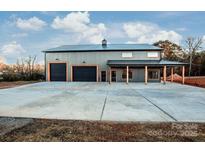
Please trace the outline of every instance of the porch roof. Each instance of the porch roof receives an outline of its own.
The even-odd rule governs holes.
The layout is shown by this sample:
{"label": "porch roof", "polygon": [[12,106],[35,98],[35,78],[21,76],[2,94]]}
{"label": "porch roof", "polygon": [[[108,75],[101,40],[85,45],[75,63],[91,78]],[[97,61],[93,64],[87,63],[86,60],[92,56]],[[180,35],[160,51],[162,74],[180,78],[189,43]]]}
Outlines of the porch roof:
{"label": "porch roof", "polygon": [[188,63],[185,63],[176,61],[160,60],[108,60],[107,62],[107,66],[108,65],[112,67],[130,66],[136,67],[149,66],[154,66],[158,67],[166,65],[167,66],[179,66],[188,65]]}

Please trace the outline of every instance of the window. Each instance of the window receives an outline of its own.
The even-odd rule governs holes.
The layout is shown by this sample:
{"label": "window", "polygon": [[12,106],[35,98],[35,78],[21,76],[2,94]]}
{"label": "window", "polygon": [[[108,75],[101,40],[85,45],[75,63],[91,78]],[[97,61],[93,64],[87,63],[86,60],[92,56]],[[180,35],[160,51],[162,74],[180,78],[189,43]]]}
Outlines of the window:
{"label": "window", "polygon": [[157,58],[158,56],[158,52],[147,52],[147,57],[150,58]]}
{"label": "window", "polygon": [[122,55],[123,58],[129,58],[133,57],[132,52],[123,52]]}
{"label": "window", "polygon": [[[123,70],[122,77],[122,79],[126,79],[127,75],[127,70],[125,70],[127,69]],[[132,79],[132,71],[130,69],[128,73],[129,73],[129,79]]]}
{"label": "window", "polygon": [[149,70],[148,73],[148,79],[152,79],[155,80],[159,79],[159,71],[157,70]]}

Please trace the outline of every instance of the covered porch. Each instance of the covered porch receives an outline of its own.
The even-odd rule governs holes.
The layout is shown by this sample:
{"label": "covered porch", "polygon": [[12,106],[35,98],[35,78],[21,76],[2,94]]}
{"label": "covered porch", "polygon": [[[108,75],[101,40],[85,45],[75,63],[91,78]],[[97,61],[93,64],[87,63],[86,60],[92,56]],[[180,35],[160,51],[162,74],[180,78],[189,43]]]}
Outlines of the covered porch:
{"label": "covered porch", "polygon": [[[109,78],[108,80],[110,84],[117,81],[116,79],[114,81],[113,76],[114,74],[116,78],[116,71],[115,74],[113,72],[116,70],[123,70],[122,77],[125,80],[121,80],[128,84],[130,81],[135,81],[135,79],[133,80],[133,70],[137,70],[140,69],[144,71],[137,74],[137,75],[143,77],[143,82],[146,84],[148,84],[148,82],[152,82],[157,81],[161,82],[161,75],[163,78],[163,83],[166,84],[167,76],[168,69],[170,69],[171,82],[173,82],[174,78],[173,77],[175,70],[175,68],[181,68],[182,84],[184,84],[185,80],[185,67],[187,64],[188,63],[184,63],[175,61],[159,60],[161,61],[151,60],[108,60],[107,64],[108,66],[108,70]],[[136,74],[134,77],[135,78],[136,78]]]}

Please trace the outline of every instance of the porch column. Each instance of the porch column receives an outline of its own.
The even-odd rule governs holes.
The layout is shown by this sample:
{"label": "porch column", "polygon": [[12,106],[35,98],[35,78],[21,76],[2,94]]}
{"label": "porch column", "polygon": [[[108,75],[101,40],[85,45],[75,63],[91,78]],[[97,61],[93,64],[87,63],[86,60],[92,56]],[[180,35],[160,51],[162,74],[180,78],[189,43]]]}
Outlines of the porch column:
{"label": "porch column", "polygon": [[185,80],[185,66],[183,66],[182,69],[182,84],[184,84]]}
{"label": "porch column", "polygon": [[129,66],[126,66],[126,82],[128,85],[129,79]]}
{"label": "porch column", "polygon": [[166,66],[164,66],[163,71],[163,79],[165,85],[166,83]]}
{"label": "porch column", "polygon": [[174,71],[174,67],[171,67],[171,82],[173,82],[173,77]]}
{"label": "porch column", "polygon": [[145,66],[145,83],[147,86],[147,77],[148,71],[147,66]]}
{"label": "porch column", "polygon": [[96,75],[96,82],[98,82],[98,78],[99,72],[98,74],[99,70],[98,65],[96,67],[96,72],[97,70]]}
{"label": "porch column", "polygon": [[71,64],[70,71],[70,75],[71,83],[73,80],[73,69],[72,71],[73,68]]}
{"label": "porch column", "polygon": [[111,67],[109,67],[109,84],[111,84],[111,76],[112,74]]}

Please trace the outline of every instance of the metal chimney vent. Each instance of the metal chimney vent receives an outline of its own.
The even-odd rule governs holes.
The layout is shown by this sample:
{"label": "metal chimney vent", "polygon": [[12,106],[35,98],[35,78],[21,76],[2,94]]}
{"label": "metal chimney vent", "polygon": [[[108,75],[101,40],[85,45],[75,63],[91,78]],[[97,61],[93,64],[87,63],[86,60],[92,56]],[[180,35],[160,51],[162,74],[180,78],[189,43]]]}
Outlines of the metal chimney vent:
{"label": "metal chimney vent", "polygon": [[102,41],[102,47],[107,47],[107,41],[108,40],[104,39]]}

